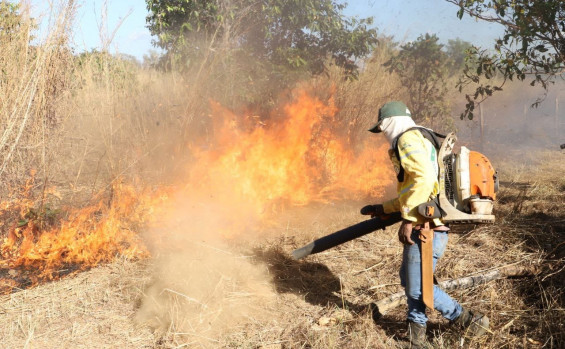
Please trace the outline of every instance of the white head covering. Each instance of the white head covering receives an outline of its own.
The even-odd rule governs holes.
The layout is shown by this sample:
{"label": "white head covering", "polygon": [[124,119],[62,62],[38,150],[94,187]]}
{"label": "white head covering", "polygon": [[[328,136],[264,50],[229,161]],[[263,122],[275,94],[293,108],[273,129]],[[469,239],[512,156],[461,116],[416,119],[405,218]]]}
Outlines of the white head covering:
{"label": "white head covering", "polygon": [[391,146],[394,139],[401,134],[416,125],[412,118],[409,116],[396,116],[392,117],[389,117],[383,120],[380,126],[380,129],[387,139]]}

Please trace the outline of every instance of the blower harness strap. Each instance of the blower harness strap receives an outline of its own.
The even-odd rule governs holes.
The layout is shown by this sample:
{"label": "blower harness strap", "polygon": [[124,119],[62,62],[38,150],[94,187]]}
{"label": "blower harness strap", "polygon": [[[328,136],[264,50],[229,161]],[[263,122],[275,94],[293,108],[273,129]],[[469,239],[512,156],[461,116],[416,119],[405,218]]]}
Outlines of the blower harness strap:
{"label": "blower harness strap", "polygon": [[392,143],[392,147],[398,160],[400,164],[400,169],[396,179],[400,182],[404,182],[404,170],[401,164],[400,160],[400,156],[398,146],[398,141],[401,136],[405,133],[414,130],[419,130],[422,136],[430,141],[438,152],[440,148],[442,143],[439,138],[445,139],[447,137],[434,131],[427,128],[421,127],[416,126],[409,129],[404,132],[395,138]]}

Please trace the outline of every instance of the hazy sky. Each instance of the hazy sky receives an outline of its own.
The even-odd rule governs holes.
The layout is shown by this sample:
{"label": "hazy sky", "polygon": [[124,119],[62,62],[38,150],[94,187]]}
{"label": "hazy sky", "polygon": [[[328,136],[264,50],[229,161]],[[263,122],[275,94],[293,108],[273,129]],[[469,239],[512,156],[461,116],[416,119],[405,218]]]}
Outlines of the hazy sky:
{"label": "hazy sky", "polygon": [[[402,42],[414,40],[422,33],[437,34],[444,43],[449,39],[459,38],[483,46],[492,46],[492,41],[502,33],[501,28],[495,25],[482,22],[476,22],[468,17],[461,20],[456,17],[457,6],[442,0],[359,0],[348,2],[347,15],[363,17],[373,16],[379,33],[394,36],[396,40]],[[122,21],[110,46],[112,52],[118,51],[132,55],[140,59],[152,48],[150,34],[146,26],[145,18],[147,13],[145,0],[77,0],[79,7],[75,22],[74,48],[79,52],[101,47],[100,28],[103,22],[101,18],[103,5],[106,1],[108,9],[107,32],[111,33]],[[47,11],[49,2],[42,0],[31,0],[32,12],[36,18]]]}

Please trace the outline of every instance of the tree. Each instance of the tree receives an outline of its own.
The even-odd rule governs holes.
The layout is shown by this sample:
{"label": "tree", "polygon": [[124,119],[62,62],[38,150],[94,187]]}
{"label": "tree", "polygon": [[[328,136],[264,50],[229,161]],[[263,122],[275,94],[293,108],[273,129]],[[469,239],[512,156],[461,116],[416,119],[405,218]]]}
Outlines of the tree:
{"label": "tree", "polygon": [[421,36],[415,41],[401,46],[399,53],[385,64],[391,71],[397,73],[400,78],[402,85],[407,88],[409,96],[409,102],[413,116],[418,121],[422,121],[426,120],[433,123],[437,117],[441,118],[448,114],[448,106],[445,97],[447,90],[446,84],[447,72],[446,66],[448,61],[446,53],[442,51],[443,45],[439,44],[439,38],[435,35],[426,34]]}
{"label": "tree", "polygon": [[143,59],[142,66],[145,68],[151,68],[155,69],[159,67],[160,66],[162,61],[162,57],[160,53],[154,50],[149,50],[149,52],[148,53],[143,55]]}
{"label": "tree", "polygon": [[195,62],[195,57],[208,55],[219,47],[245,51],[258,60],[265,60],[274,65],[294,69],[304,69],[317,75],[326,70],[325,62],[330,56],[337,65],[343,67],[352,77],[357,74],[356,60],[367,55],[377,42],[376,30],[371,28],[372,18],[360,19],[346,17],[342,12],[347,5],[334,0],[182,0],[173,2],[164,0],[147,0],[147,7],[150,12],[147,18],[148,27],[151,33],[157,37],[155,44],[163,49],[169,57],[185,65]]}
{"label": "tree", "polygon": [[451,75],[459,74],[465,67],[467,52],[472,49],[472,44],[468,42],[458,38],[453,40],[449,39],[447,45],[445,46],[445,50],[449,58],[448,67]]}
{"label": "tree", "polygon": [[[540,84],[547,91],[548,85],[563,75],[565,52],[565,1],[559,0],[548,0],[544,1],[532,0],[445,0],[459,6],[458,15],[460,19],[466,14],[477,19],[502,25],[505,29],[502,37],[496,40],[493,51],[474,47],[468,60],[469,64],[459,84],[460,91],[469,84],[477,84],[475,91],[472,95],[466,95],[467,103],[466,109],[461,117],[473,118],[473,111],[476,103],[479,103],[501,89],[508,80],[517,79],[521,81],[528,79],[531,85]],[[488,82],[495,77],[502,77],[501,82]],[[540,98],[534,105],[540,104]],[[487,80],[486,84],[483,79]]]}

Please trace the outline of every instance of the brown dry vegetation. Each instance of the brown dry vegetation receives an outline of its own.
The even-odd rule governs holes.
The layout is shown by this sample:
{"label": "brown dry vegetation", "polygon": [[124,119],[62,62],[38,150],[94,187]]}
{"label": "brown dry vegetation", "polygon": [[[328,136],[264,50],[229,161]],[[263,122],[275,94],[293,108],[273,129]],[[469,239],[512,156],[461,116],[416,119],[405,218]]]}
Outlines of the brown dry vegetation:
{"label": "brown dry vegetation", "polygon": [[[159,297],[167,299],[160,304],[170,316],[153,331],[138,322],[143,297],[151,293],[155,281],[153,260],[138,262],[120,260],[64,280],[3,296],[1,306],[3,348],[31,347],[170,348],[186,345],[190,347],[275,348],[394,348],[397,340],[404,335],[404,305],[376,321],[372,319],[370,304],[400,290],[397,274],[402,252],[394,226],[298,262],[290,259],[289,252],[313,239],[358,221],[357,207],[346,204],[335,205],[300,209],[282,218],[267,232],[271,237],[252,246],[233,243],[222,252],[204,243],[193,257],[205,262],[186,265],[168,265],[158,274],[177,273],[176,281],[162,288]],[[499,164],[504,180],[496,210],[498,221],[495,225],[459,228],[450,238],[450,245],[436,272],[439,279],[456,278],[515,263],[524,265],[546,263],[547,267],[539,276],[494,281],[485,285],[452,293],[464,306],[484,312],[491,318],[492,332],[480,341],[466,342],[469,348],[561,348],[565,340],[563,329],[563,274],[565,251],[562,243],[564,228],[563,191],[565,183],[559,173],[564,170],[559,152],[536,153],[537,160],[527,168],[517,168],[513,162]],[[432,312],[429,337],[437,348],[456,348],[460,336],[445,321]],[[222,300],[200,293],[200,304],[194,304],[197,293],[183,293],[185,281],[197,288],[203,280],[197,268],[205,268],[208,274],[222,273],[226,278],[207,278]],[[186,330],[180,323],[195,315],[205,319],[220,317],[230,325],[211,328]],[[247,276],[252,268],[269,278],[247,286],[241,283],[246,278],[229,270],[244,265]],[[208,258],[226,261],[224,254],[230,254],[231,266],[208,262]],[[244,259],[254,263],[238,265],[236,261]],[[263,292],[252,286],[263,285]]]}
{"label": "brown dry vegetation", "polygon": [[[80,273],[74,266],[58,271],[67,278],[30,287],[29,282],[0,297],[0,348],[394,348],[404,335],[404,305],[376,320],[370,304],[401,290],[397,276],[402,250],[394,227],[371,234],[326,252],[295,262],[289,252],[317,238],[359,221],[358,208],[368,202],[328,202],[278,211],[263,225],[250,218],[241,234],[226,240],[219,232],[226,228],[218,216],[240,215],[241,208],[217,207],[223,200],[182,203],[173,213],[175,218],[147,231],[140,222],[121,228],[142,232],[152,256],[141,261],[122,258]],[[18,198],[18,187],[31,182],[29,207],[86,205],[95,194],[111,200],[115,182],[137,179],[149,187],[157,187],[178,178],[192,158],[186,148],[193,139],[211,138],[210,103],[222,64],[213,60],[184,76],[151,70],[103,53],[75,57],[65,48],[73,8],[64,8],[50,38],[38,46],[30,46],[27,34],[33,25],[23,16],[21,37],[1,37],[0,61],[6,68],[0,81],[1,114],[2,198]],[[564,282],[565,252],[564,163],[558,149],[496,152],[503,146],[487,142],[485,150],[502,177],[494,225],[456,227],[437,272],[439,280],[467,276],[511,264],[544,266],[539,276],[499,280],[480,286],[451,293],[466,306],[488,314],[493,329],[484,339],[464,342],[468,348],[564,348]],[[374,120],[376,108],[386,100],[405,97],[396,79],[381,68],[390,51],[378,49],[357,81],[345,82],[338,71],[302,83],[324,101],[333,96],[340,111],[332,128],[347,132],[350,147],[363,147],[366,127]],[[458,332],[433,312],[427,337],[438,348],[455,348],[461,343]],[[34,271],[0,268],[1,283]],[[2,240],[20,212],[3,212]],[[163,231],[172,232],[164,243],[157,238]],[[47,187],[55,187],[59,194],[51,196]],[[292,91],[279,99],[290,100]],[[31,169],[38,174],[29,182]],[[227,88],[238,89],[232,80]]]}

